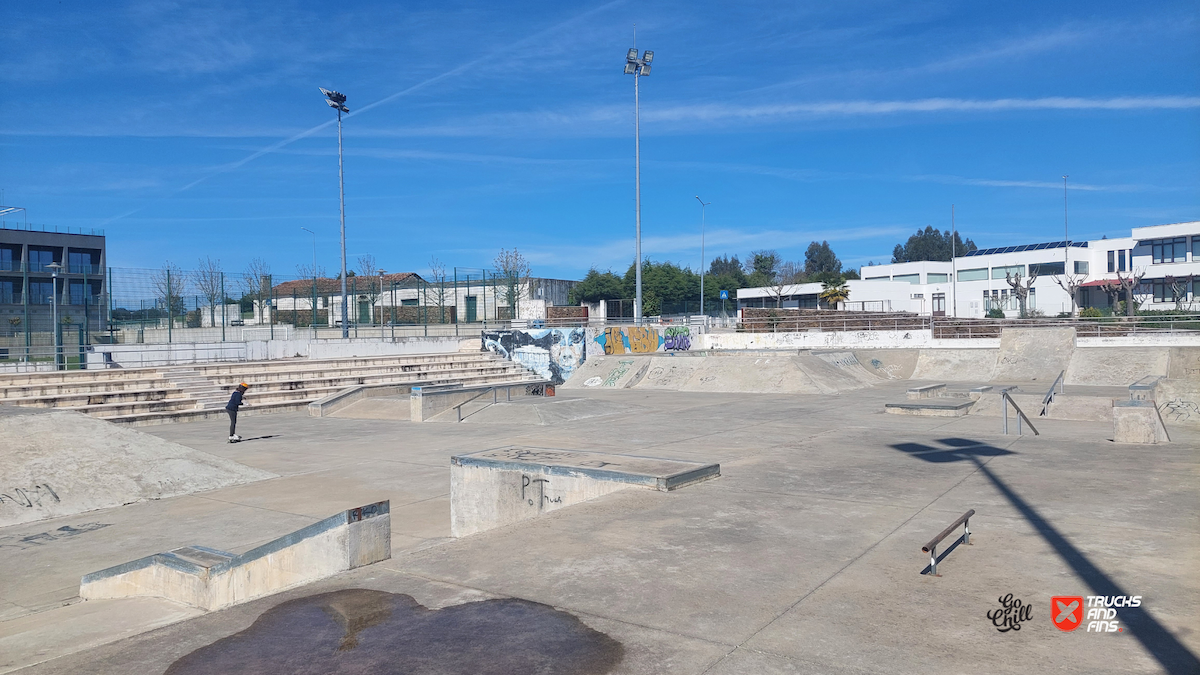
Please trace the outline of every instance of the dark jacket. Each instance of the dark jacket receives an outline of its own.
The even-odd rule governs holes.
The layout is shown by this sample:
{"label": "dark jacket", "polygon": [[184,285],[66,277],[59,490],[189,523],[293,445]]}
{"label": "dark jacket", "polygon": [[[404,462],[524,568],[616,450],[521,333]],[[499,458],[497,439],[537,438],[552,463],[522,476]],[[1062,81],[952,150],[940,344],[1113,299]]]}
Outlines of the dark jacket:
{"label": "dark jacket", "polygon": [[243,392],[235,390],[232,394],[230,399],[225,408],[227,410],[234,411],[236,412],[242,404]]}

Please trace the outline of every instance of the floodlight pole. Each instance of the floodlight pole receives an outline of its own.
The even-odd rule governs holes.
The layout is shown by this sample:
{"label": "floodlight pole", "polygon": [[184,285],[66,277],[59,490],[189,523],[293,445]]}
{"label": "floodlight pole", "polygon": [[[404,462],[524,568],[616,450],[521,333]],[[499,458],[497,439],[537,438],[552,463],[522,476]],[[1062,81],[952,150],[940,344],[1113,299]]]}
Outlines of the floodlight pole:
{"label": "floodlight pole", "polygon": [[340,108],[337,110],[338,128],[339,164],[340,227],[341,249],[341,297],[342,335],[344,339],[349,339],[347,281],[346,246],[346,237],[344,207],[344,177],[342,139],[342,112]]}
{"label": "floodlight pole", "polygon": [[641,232],[640,191],[640,97],[639,78],[650,74],[650,63],[653,58],[653,51],[646,51],[639,59],[636,47],[628,51],[625,69],[625,73],[634,75],[635,110],[635,209],[636,219],[635,242],[635,276],[636,296],[634,308],[634,322],[640,326],[643,314]]}
{"label": "floodlight pole", "polygon": [[642,268],[640,206],[640,129],[639,72],[634,75],[635,93],[635,198],[636,220],[635,265],[636,298],[634,308],[635,323],[640,325],[643,313]]}
{"label": "floodlight pole", "polygon": [[702,206],[702,216],[701,225],[702,243],[700,273],[700,314],[704,316],[704,297],[705,257],[705,216],[706,206],[712,204],[703,202],[699,196],[695,196]]}
{"label": "floodlight pole", "polygon": [[59,302],[57,296],[58,290],[57,281],[59,272],[62,268],[61,263],[53,262],[47,266],[52,272],[52,332],[54,352],[54,370],[59,370],[61,350],[57,307]]}

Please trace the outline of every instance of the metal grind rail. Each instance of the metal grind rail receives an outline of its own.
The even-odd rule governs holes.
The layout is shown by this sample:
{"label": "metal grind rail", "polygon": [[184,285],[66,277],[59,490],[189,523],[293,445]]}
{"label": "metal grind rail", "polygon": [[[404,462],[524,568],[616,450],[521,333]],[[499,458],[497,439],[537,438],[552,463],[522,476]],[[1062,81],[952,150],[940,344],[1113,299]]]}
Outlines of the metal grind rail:
{"label": "metal grind rail", "polygon": [[[537,383],[524,382],[517,384],[504,384],[488,386],[477,394],[457,405],[453,407],[456,412],[457,422],[461,422],[463,418],[462,413],[462,408],[466,405],[475,401],[490,392],[493,396],[493,402],[484,408],[498,403],[498,390],[502,388],[506,390],[506,396],[507,402],[512,402],[511,391],[512,387],[517,386],[526,386]],[[547,384],[543,386],[553,386]]]}
{"label": "metal grind rail", "polygon": [[1045,396],[1042,403],[1042,408],[1039,416],[1044,417],[1048,416],[1049,407],[1053,403],[1056,392],[1060,394],[1064,392],[1064,384],[1065,370],[1063,370],[1052,384]]}
{"label": "metal grind rail", "polygon": [[963,544],[971,545],[970,539],[969,520],[976,513],[974,509],[971,509],[958,518],[926,544],[922,547],[922,551],[929,553],[930,559],[928,574],[934,576],[941,576],[937,574],[937,547],[940,542],[948,536],[961,524],[963,527],[963,533],[960,538]]}
{"label": "metal grind rail", "polygon": [[1018,435],[1023,435],[1022,420],[1028,425],[1035,435],[1040,435],[1036,428],[1011,397],[1008,392],[1009,388],[999,392],[1002,399],[1003,415],[1003,432],[1006,436],[1009,432],[1009,421],[1008,408],[1010,404],[1017,414],[1017,431]]}

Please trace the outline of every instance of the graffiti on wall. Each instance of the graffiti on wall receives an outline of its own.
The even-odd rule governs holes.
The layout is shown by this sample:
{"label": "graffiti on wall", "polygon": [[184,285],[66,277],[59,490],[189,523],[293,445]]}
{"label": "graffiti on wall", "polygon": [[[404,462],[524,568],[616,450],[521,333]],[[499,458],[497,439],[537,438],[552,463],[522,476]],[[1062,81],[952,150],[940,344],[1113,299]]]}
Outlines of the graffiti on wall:
{"label": "graffiti on wall", "polygon": [[628,327],[610,327],[599,330],[593,340],[602,348],[605,355],[618,355],[630,353],[636,354],[658,352],[665,342],[655,328],[630,326]]}
{"label": "graffiti on wall", "polygon": [[691,346],[690,337],[690,329],[686,326],[672,326],[665,329],[664,348],[667,351],[684,351],[689,350]]}
{"label": "graffiti on wall", "polygon": [[504,358],[518,362],[557,385],[564,383],[585,360],[585,330],[581,328],[552,328],[554,329],[486,331],[482,332],[482,350],[495,352]]}

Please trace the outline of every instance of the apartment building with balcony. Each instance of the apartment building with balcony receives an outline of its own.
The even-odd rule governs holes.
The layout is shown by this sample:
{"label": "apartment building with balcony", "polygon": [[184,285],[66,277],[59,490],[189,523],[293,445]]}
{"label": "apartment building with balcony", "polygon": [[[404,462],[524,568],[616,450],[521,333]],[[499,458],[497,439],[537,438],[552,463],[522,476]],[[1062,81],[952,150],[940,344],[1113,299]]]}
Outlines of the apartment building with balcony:
{"label": "apartment building with balcony", "polygon": [[[0,222],[0,335],[10,340],[23,334],[52,331],[52,299],[57,296],[60,322],[67,326],[94,332],[106,329],[106,277],[105,238],[102,230],[33,227]],[[52,264],[61,265],[56,278]]]}

